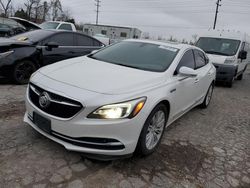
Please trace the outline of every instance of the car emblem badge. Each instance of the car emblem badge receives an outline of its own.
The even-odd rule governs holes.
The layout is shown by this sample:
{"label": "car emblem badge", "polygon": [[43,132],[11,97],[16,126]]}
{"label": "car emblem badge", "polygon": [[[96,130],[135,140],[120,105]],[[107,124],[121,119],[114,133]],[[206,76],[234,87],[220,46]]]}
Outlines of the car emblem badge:
{"label": "car emblem badge", "polygon": [[46,92],[44,92],[40,95],[39,100],[40,107],[45,108],[47,108],[50,104],[51,100],[50,102],[50,97],[48,93]]}

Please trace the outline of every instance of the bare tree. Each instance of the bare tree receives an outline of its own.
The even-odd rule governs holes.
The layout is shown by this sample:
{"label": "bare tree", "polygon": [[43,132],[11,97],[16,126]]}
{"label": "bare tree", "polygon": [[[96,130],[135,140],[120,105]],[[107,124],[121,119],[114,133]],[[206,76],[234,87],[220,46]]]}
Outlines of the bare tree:
{"label": "bare tree", "polygon": [[36,0],[34,4],[34,21],[37,22],[39,14],[40,16],[42,9],[43,4],[42,6],[40,3],[41,3],[41,0]]}
{"label": "bare tree", "polygon": [[70,20],[73,20],[71,10],[68,8],[64,9],[63,10],[63,11],[60,17],[61,22],[62,21],[66,21],[66,22]]}
{"label": "bare tree", "polygon": [[178,40],[171,35],[169,39],[167,40],[173,42],[177,42]]}
{"label": "bare tree", "polygon": [[26,14],[27,14],[29,21],[31,18],[31,16],[33,7],[37,0],[27,0],[26,4],[25,2],[24,4],[26,8]]}
{"label": "bare tree", "polygon": [[196,43],[198,38],[198,35],[196,34],[194,34],[192,35],[193,43]]}
{"label": "bare tree", "polygon": [[51,0],[52,15],[52,20],[54,21],[59,17],[59,13],[60,13],[64,12],[62,10],[62,5],[60,1],[61,0]]}
{"label": "bare tree", "polygon": [[49,6],[47,1],[44,1],[43,3],[43,7],[42,14],[43,12],[42,16],[43,14],[42,19],[44,22],[46,20],[46,16],[47,16],[50,9],[50,6]]}
{"label": "bare tree", "polygon": [[6,0],[8,1],[2,0],[0,0],[0,3],[1,7],[3,10],[4,11],[3,16],[6,17],[8,16],[8,12],[11,7],[11,1],[13,0]]}

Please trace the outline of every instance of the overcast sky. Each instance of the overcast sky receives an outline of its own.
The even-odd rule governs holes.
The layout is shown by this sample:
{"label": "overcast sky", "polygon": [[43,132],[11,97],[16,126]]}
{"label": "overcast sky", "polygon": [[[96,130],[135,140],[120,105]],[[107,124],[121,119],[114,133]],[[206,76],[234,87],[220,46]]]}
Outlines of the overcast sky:
{"label": "overcast sky", "polygon": [[[185,38],[190,39],[193,34],[199,34],[200,32],[204,32],[213,26],[214,15],[216,6],[216,0],[101,0],[100,14],[99,19],[99,24],[104,24],[136,27],[140,29],[144,32],[148,32],[152,35],[156,36],[160,35],[168,38],[171,34],[179,39]],[[222,5],[219,10],[217,29],[226,29],[246,31],[250,34],[250,0],[221,0]],[[94,9],[96,9],[94,0],[61,0],[64,8],[70,9],[73,16],[78,22],[89,23],[95,23],[96,14]]]}

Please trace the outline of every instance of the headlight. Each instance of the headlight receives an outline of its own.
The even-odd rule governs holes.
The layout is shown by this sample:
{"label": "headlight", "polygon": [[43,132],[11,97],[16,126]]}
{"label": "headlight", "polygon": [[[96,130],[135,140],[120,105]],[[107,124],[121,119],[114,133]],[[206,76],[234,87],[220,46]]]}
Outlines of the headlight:
{"label": "headlight", "polygon": [[99,108],[90,114],[89,113],[88,118],[97,119],[115,119],[132,118],[134,117],[140,112],[144,105],[146,101],[146,97],[144,97],[142,98],[136,99],[134,100],[116,104],[106,105]]}
{"label": "headlight", "polygon": [[12,50],[6,52],[0,53],[0,58],[4,58],[12,54],[13,53],[15,52]]}
{"label": "headlight", "polygon": [[226,59],[224,63],[227,64],[233,64],[235,61],[235,59]]}

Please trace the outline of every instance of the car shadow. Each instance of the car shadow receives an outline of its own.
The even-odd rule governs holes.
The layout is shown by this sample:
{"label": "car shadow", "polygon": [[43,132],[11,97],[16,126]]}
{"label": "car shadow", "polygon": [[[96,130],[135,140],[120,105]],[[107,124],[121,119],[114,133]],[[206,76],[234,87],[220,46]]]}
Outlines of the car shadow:
{"label": "car shadow", "polygon": [[10,85],[14,83],[10,82],[12,81],[4,77],[0,77],[0,85]]}

